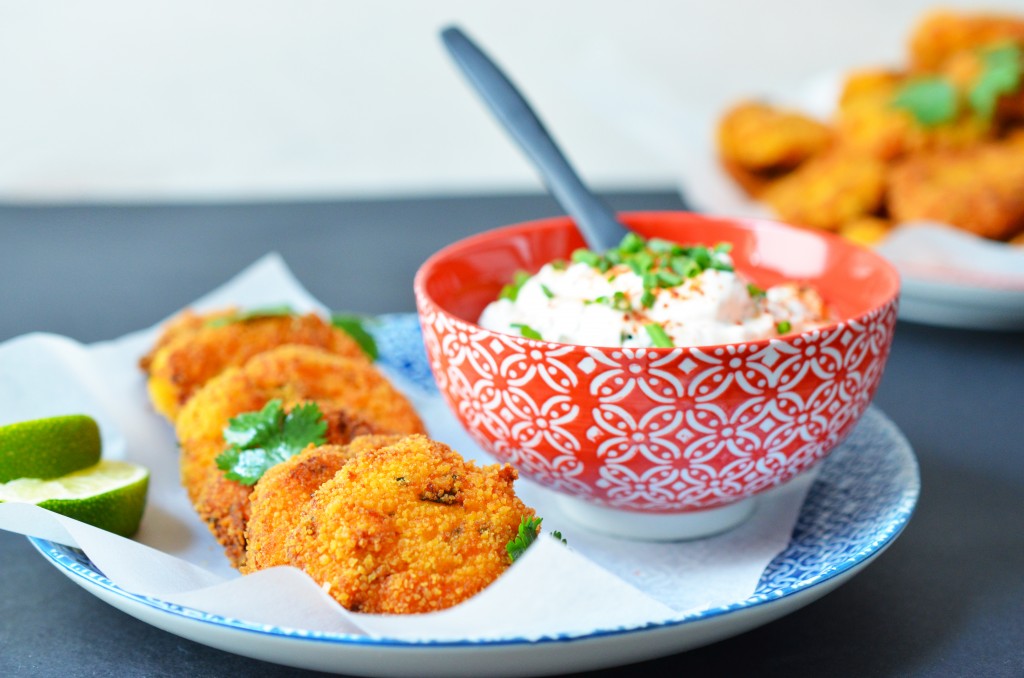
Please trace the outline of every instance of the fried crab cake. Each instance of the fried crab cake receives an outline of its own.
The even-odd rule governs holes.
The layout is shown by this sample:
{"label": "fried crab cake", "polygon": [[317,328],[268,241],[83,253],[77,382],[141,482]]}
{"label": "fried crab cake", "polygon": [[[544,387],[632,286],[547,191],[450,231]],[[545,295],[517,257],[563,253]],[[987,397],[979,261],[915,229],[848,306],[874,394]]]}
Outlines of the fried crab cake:
{"label": "fried crab cake", "polygon": [[186,403],[176,422],[176,431],[181,449],[182,481],[196,510],[223,546],[233,564],[240,567],[245,557],[245,527],[249,513],[249,495],[252,488],[228,479],[216,464],[216,457],[227,448],[222,432],[230,419],[242,413],[261,410],[270,400],[280,399],[286,412],[303,402],[316,402],[327,421],[327,442],[341,445],[362,434],[422,433],[425,428],[409,401],[369,362],[336,355],[315,347],[287,345],[258,354],[243,366],[229,368],[211,380]]}
{"label": "fried crab cake", "polygon": [[764,193],[763,198],[783,220],[794,224],[835,231],[844,224],[858,218],[873,214],[881,208],[885,190],[886,165],[870,156],[846,153],[837,150],[807,162],[794,172],[773,183]]}
{"label": "fried crab cake", "polygon": [[968,14],[945,10],[936,10],[927,14],[913,30],[909,41],[910,63],[916,71],[936,71],[955,53],[997,43],[1011,42],[1024,47],[1024,18],[1007,14],[989,13]]}
{"label": "fried crab cake", "polygon": [[989,138],[993,131],[993,123],[985,117],[963,112],[954,120],[930,126],[921,125],[909,111],[893,105],[893,101],[901,87],[907,82],[906,76],[883,70],[862,70],[851,74],[845,82],[836,114],[837,143],[850,151],[886,161],[894,160],[909,154],[927,150],[965,148]]}
{"label": "fried crab cake", "polygon": [[365,356],[357,343],[343,331],[334,327],[315,314],[262,316],[232,321],[235,311],[230,310],[201,315],[186,311],[168,325],[154,349],[139,362],[148,375],[147,387],[155,409],[173,422],[184,404],[203,384],[227,368],[244,364],[249,358],[269,349],[288,344],[314,346],[345,357],[365,360]]}
{"label": "fried crab cake", "polygon": [[824,151],[831,144],[832,134],[827,126],[807,116],[760,102],[746,101],[729,109],[719,123],[717,131],[718,150],[723,166],[749,194],[756,195],[770,179],[793,169],[806,160]]}
{"label": "fried crab cake", "polygon": [[891,214],[897,221],[928,220],[950,224],[983,237],[995,239],[1009,239],[1024,228],[1024,134],[1005,141],[986,144],[968,150],[927,153],[915,155],[895,167],[890,174],[888,201]]}
{"label": "fried crab cake", "polygon": [[242,572],[247,573],[279,565],[289,565],[284,548],[285,539],[298,522],[302,512],[316,490],[335,475],[340,468],[353,458],[367,451],[396,443],[404,436],[396,435],[365,435],[354,438],[348,445],[334,445],[310,446],[301,453],[269,469],[255,485],[250,496],[250,515],[246,527],[246,556]]}
{"label": "fried crab cake", "polygon": [[505,545],[516,536],[521,519],[535,515],[512,491],[517,472],[509,465],[476,466],[445,445],[422,436],[409,436],[390,446],[368,450],[349,461],[314,494],[284,546],[289,562],[305,571],[346,609],[370,613],[416,613],[440,610],[466,600],[493,582],[511,564]]}

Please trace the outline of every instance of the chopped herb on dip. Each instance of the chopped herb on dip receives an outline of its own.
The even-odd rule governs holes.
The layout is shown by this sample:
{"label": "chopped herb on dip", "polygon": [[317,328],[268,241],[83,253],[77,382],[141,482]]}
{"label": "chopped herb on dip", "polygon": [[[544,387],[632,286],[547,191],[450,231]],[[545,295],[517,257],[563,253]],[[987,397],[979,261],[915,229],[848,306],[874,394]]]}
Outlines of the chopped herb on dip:
{"label": "chopped herb on dip", "polygon": [[546,265],[534,275],[518,271],[512,283],[484,310],[479,323],[486,328],[539,340],[586,345],[660,348],[719,344],[763,339],[820,325],[827,319],[823,301],[814,289],[792,281],[765,289],[739,276],[734,269],[729,244],[705,245],[684,245],[661,239],[648,239],[631,232],[614,248],[601,254],[584,248],[574,251],[569,260]]}

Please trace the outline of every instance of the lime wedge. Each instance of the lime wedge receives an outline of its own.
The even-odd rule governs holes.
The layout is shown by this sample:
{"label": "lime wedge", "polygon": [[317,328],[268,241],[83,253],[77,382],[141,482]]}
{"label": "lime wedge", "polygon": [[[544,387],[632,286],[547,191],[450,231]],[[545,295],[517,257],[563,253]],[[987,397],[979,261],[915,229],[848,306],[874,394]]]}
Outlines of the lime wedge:
{"label": "lime wedge", "polygon": [[31,503],[39,506],[123,536],[132,536],[138,529],[145,507],[150,473],[143,467],[126,462],[105,460],[88,468],[53,479],[20,478],[0,484],[0,501]]}
{"label": "lime wedge", "polygon": [[67,415],[19,422],[0,427],[0,484],[19,478],[54,478],[95,465],[101,458],[101,443],[99,429],[94,419],[85,415]]}

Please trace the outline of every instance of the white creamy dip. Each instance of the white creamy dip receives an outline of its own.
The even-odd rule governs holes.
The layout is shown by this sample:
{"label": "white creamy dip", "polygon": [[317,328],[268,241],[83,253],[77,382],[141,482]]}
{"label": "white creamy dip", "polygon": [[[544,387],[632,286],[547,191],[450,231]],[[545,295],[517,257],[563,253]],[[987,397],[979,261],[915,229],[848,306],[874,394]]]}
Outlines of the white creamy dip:
{"label": "white creamy dip", "polygon": [[[555,342],[583,345],[636,347],[709,345],[756,340],[799,331],[823,323],[825,316],[823,301],[814,289],[791,282],[761,291],[730,270],[707,268],[673,286],[644,284],[644,278],[625,264],[606,265],[606,271],[585,262],[563,265],[548,264],[524,282],[507,298],[498,299],[485,307],[478,324],[491,330]],[[732,267],[728,255],[722,252],[715,255],[722,265]]]}

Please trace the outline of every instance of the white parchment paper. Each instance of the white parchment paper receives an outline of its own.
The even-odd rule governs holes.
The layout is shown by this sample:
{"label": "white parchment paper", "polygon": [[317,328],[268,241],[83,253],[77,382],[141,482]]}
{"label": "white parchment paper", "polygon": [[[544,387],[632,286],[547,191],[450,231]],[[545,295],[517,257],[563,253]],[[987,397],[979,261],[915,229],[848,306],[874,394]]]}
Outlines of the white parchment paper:
{"label": "white parchment paper", "polygon": [[[570,546],[543,537],[486,591],[453,609],[422,615],[396,616],[350,613],[335,603],[305,574],[291,567],[276,568],[243,577],[229,566],[222,550],[193,512],[179,481],[177,450],[171,426],[151,409],[137,361],[157,337],[158,326],[109,341],[86,346],[52,334],[29,334],[0,344],[0,424],[68,413],[88,413],[100,423],[105,458],[130,460],[147,466],[152,473],[148,506],[139,533],[131,541],[30,505],[0,504],[0,528],[81,547],[100,571],[125,590],[208,612],[251,622],[291,628],[415,640],[532,638],[647,625],[708,608],[744,600],[752,594],[765,567],[786,546],[813,472],[761,497],[752,519],[724,535],[689,542],[657,543],[625,540],[597,534],[573,524],[560,510],[550,491],[521,478],[516,492],[544,518],[544,530],[560,530]],[[271,253],[191,306],[201,310],[228,305],[253,306],[288,303],[298,310],[325,310],[295,279],[279,256]],[[410,397],[434,438],[483,463],[493,462],[464,432],[437,393],[425,391],[394,374],[388,376]]]}

